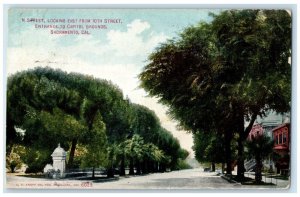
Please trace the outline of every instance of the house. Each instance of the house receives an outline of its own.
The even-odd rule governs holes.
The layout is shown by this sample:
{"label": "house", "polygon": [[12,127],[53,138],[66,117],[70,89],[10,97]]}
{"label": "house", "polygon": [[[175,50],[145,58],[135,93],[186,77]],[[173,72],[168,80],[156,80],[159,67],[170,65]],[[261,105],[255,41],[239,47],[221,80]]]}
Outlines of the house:
{"label": "house", "polygon": [[[290,113],[280,114],[273,111],[269,111],[266,117],[262,118],[257,118],[256,122],[253,126],[248,136],[247,140],[252,140],[255,136],[260,135],[266,135],[270,137],[274,142],[274,148],[273,146],[274,154],[270,155],[268,159],[264,160],[263,164],[265,168],[271,171],[276,168],[276,172],[282,174],[289,174],[290,150],[290,143],[289,145],[290,139],[290,117]],[[255,161],[256,160],[252,159],[245,162],[245,167],[246,171],[253,171],[255,167]]]}
{"label": "house", "polygon": [[255,124],[254,126],[253,124],[251,131],[249,133],[247,140],[251,141],[251,140],[257,136],[263,135],[264,134],[264,130],[262,126],[259,124]]}
{"label": "house", "polygon": [[284,175],[288,175],[289,174],[290,164],[290,123],[285,123],[280,125],[272,130],[273,134],[274,141],[274,145],[273,149],[275,154],[273,159],[274,159],[276,170],[277,168],[277,173],[279,173]]}

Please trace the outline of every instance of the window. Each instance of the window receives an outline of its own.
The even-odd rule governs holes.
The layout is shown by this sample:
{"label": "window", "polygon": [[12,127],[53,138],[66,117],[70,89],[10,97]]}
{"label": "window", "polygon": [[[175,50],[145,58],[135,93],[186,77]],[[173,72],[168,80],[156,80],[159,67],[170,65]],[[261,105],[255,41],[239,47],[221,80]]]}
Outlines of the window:
{"label": "window", "polygon": [[283,134],[283,143],[286,143],[287,141],[287,133],[285,131]]}
{"label": "window", "polygon": [[279,136],[279,140],[278,144],[282,144],[282,133],[280,133]]}
{"label": "window", "polygon": [[275,143],[277,146],[278,142],[278,135],[276,133],[275,138]]}

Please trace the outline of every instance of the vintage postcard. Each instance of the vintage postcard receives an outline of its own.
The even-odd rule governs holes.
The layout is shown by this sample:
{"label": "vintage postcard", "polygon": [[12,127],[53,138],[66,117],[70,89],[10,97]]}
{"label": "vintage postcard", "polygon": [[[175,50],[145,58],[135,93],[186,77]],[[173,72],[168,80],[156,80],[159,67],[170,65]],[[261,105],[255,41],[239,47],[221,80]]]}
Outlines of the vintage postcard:
{"label": "vintage postcard", "polygon": [[191,190],[244,189],[288,190],[292,184],[291,179],[292,132],[291,128],[292,40],[292,9],[234,9],[170,8],[154,9],[136,8],[132,9],[68,8],[17,8],[12,6],[7,9],[6,60],[6,116],[5,186],[7,190],[30,189],[73,189],[154,190],[187,189]]}

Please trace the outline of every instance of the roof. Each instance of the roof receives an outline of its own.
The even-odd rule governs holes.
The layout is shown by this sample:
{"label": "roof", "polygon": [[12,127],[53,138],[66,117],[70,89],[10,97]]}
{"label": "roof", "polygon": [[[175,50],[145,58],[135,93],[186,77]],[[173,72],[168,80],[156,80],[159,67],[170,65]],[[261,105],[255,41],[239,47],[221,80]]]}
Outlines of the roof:
{"label": "roof", "polygon": [[282,124],[271,130],[274,131],[284,127],[289,127],[290,125],[290,123],[286,123]]}
{"label": "roof", "polygon": [[61,149],[60,144],[58,144],[58,146],[54,151],[51,156],[53,157],[57,157],[62,156],[60,157],[65,156],[66,156],[66,152],[62,147]]}

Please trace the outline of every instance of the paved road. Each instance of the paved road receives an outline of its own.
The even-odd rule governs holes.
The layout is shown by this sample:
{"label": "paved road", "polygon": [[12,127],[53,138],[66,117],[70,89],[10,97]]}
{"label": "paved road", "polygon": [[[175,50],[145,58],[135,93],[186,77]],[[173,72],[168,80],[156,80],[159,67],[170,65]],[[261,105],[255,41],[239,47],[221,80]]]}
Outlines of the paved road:
{"label": "paved road", "polygon": [[[165,173],[159,173],[151,174],[143,176],[138,176],[122,177],[118,180],[106,182],[98,182],[71,180],[57,180],[55,181],[47,179],[28,178],[16,176],[7,175],[7,187],[12,188],[41,188],[45,189],[49,188],[56,189],[62,189],[66,188],[73,189],[108,189],[112,190],[121,189],[123,190],[128,189],[154,189],[158,190],[162,189],[166,190],[173,189],[220,189],[229,189],[234,190],[247,188],[247,189],[251,188],[254,189],[259,187],[257,186],[252,186],[242,185],[238,183],[230,183],[219,176],[212,172],[203,172],[204,169],[198,168],[196,169],[186,170],[169,172]],[[278,188],[278,186],[260,186],[260,188],[272,188],[270,189]]]}
{"label": "paved road", "polygon": [[138,176],[126,178],[122,178],[119,180],[114,182],[98,183],[93,183],[93,186],[97,188],[110,189],[200,189],[229,188],[242,187],[238,184],[232,184],[216,175],[215,173],[205,172],[199,168],[197,169],[176,171],[164,173],[157,173],[144,176]]}

